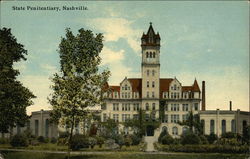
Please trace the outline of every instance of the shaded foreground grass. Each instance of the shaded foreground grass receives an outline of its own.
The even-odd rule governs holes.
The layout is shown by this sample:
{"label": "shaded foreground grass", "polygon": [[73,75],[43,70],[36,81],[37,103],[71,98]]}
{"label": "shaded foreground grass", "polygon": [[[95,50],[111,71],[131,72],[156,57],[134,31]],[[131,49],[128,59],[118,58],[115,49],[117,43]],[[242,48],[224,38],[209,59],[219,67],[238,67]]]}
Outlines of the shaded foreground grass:
{"label": "shaded foreground grass", "polygon": [[[72,155],[71,159],[246,159],[250,156],[249,155],[241,154],[214,154],[216,153],[211,154],[211,153],[207,154],[201,153],[203,154],[191,153],[176,153],[162,154],[146,153],[126,152],[113,152],[115,153],[107,154],[88,154],[76,155]],[[35,159],[66,159],[66,154],[46,153],[25,152],[10,152],[4,151],[6,152],[1,152],[3,155],[5,159]]]}

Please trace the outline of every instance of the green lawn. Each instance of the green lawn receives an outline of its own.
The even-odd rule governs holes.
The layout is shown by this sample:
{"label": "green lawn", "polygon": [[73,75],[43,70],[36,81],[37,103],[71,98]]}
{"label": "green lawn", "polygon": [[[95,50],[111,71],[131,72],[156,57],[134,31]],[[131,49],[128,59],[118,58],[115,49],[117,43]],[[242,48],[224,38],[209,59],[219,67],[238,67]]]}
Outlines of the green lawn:
{"label": "green lawn", "polygon": [[[101,154],[95,155],[97,154],[85,155],[72,155],[71,159],[246,159],[247,157],[246,155],[240,154],[194,154],[190,153],[186,154],[185,153],[165,154],[149,154],[145,153],[127,152],[115,152],[111,154]],[[56,159],[65,159],[67,155],[63,154],[44,153],[24,152],[0,152],[4,155],[5,159]]]}

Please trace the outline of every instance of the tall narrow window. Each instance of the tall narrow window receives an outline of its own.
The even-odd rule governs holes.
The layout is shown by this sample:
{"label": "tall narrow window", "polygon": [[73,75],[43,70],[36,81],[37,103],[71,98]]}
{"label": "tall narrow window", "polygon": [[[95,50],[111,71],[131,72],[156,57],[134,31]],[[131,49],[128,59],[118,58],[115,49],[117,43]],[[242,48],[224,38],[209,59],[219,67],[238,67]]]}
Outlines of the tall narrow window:
{"label": "tall narrow window", "polygon": [[222,120],[222,124],[221,122],[222,126],[222,134],[226,133],[226,120]]}
{"label": "tall narrow window", "polygon": [[201,120],[202,132],[202,134],[205,134],[205,120]]}
{"label": "tall narrow window", "polygon": [[149,81],[147,81],[147,86],[149,89]]}
{"label": "tall narrow window", "polygon": [[215,123],[213,119],[211,120],[210,121],[210,134],[214,134],[215,132]]}
{"label": "tall narrow window", "polygon": [[178,128],[177,127],[173,127],[172,130],[172,134],[174,135],[178,135]]}
{"label": "tall narrow window", "polygon": [[150,57],[149,56],[149,53],[147,51],[146,53],[146,58]]}
{"label": "tall narrow window", "polygon": [[234,118],[231,122],[231,132],[236,133],[236,127]]}
{"label": "tall narrow window", "polygon": [[149,98],[149,92],[147,92],[147,98]]}
{"label": "tall narrow window", "polygon": [[153,52],[153,58],[155,58],[155,52]]}
{"label": "tall narrow window", "polygon": [[46,119],[45,124],[45,137],[49,137],[49,119]]}
{"label": "tall narrow window", "polygon": [[147,76],[149,76],[150,71],[148,69],[147,72]]}
{"label": "tall narrow window", "polygon": [[156,97],[155,96],[154,92],[152,92],[152,98]]}
{"label": "tall narrow window", "polygon": [[153,80],[152,85],[153,89],[155,86],[155,82]]}
{"label": "tall narrow window", "polygon": [[38,136],[39,128],[39,121],[37,120],[35,120],[35,136]]}
{"label": "tall narrow window", "polygon": [[149,109],[149,105],[150,104],[146,103],[146,108],[147,112]]}
{"label": "tall narrow window", "polygon": [[155,110],[155,103],[152,103],[152,110]]}
{"label": "tall narrow window", "polygon": [[150,58],[152,58],[152,52],[150,52]]}
{"label": "tall narrow window", "polygon": [[152,76],[156,75],[155,74],[155,70],[152,70]]}

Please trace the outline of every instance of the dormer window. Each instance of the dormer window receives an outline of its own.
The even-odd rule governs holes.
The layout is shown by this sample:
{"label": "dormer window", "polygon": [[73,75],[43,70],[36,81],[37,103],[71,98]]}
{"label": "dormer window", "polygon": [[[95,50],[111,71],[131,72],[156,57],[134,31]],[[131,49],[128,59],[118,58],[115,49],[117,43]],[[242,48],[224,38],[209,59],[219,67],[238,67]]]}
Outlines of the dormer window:
{"label": "dormer window", "polygon": [[125,84],[125,90],[127,90],[127,84]]}

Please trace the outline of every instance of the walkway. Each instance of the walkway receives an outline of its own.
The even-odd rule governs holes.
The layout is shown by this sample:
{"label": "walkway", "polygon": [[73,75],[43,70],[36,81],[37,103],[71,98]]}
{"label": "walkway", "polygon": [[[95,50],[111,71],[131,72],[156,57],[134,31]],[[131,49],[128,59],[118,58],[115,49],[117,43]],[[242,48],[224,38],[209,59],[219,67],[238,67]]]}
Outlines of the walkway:
{"label": "walkway", "polygon": [[147,151],[148,152],[152,152],[156,151],[154,148],[154,143],[155,141],[156,143],[155,138],[154,136],[145,136],[145,141],[147,144],[146,152]]}

